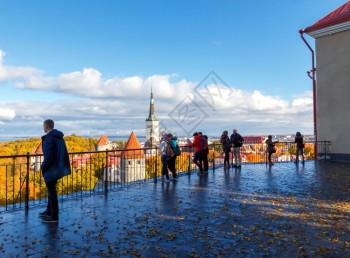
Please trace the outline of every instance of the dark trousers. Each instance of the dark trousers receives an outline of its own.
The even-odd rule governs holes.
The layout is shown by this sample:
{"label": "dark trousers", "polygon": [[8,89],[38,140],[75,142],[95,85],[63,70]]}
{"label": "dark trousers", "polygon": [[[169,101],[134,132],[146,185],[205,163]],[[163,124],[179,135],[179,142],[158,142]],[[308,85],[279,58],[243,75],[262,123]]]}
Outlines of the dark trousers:
{"label": "dark trousers", "polygon": [[194,162],[198,167],[201,172],[203,172],[202,161],[202,153],[203,152],[199,151],[195,153],[194,158]]}
{"label": "dark trousers", "polygon": [[169,181],[168,165],[169,159],[169,157],[165,155],[164,156],[163,154],[161,158],[162,164],[162,174],[164,177],[164,174]]}
{"label": "dark trousers", "polygon": [[176,167],[176,156],[173,156],[173,157],[169,159],[168,163],[168,167],[169,169],[172,173],[173,174],[173,178],[177,178]]}
{"label": "dark trousers", "polygon": [[224,160],[224,165],[228,165],[226,166],[230,167],[229,157],[230,149],[228,148],[224,148],[224,155],[225,153]]}
{"label": "dark trousers", "polygon": [[271,164],[272,163],[271,158],[271,157],[273,153],[273,151],[269,151],[268,154],[268,160]]}
{"label": "dark trousers", "polygon": [[50,182],[46,182],[45,181],[48,192],[48,200],[47,211],[53,218],[57,219],[58,217],[59,209],[58,205],[57,190],[56,191],[57,179],[56,181]]}
{"label": "dark trousers", "polygon": [[299,155],[302,155],[303,163],[304,161],[304,149],[302,148],[297,148],[296,153],[296,162],[300,161],[299,160]]}
{"label": "dark trousers", "polygon": [[204,171],[208,171],[208,166],[209,166],[208,162],[208,158],[209,150],[207,149],[202,152],[203,168]]}

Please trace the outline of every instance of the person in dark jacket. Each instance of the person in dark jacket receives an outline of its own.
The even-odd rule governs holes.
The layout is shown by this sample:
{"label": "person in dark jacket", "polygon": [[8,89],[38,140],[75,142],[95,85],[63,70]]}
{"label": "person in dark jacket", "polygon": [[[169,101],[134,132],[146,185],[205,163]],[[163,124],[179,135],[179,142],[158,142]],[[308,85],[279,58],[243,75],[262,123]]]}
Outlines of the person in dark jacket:
{"label": "person in dark jacket", "polygon": [[209,152],[208,143],[208,137],[207,135],[203,135],[202,132],[198,132],[198,133],[201,137],[200,139],[200,143],[202,151],[203,168],[204,174],[207,174],[208,172],[209,167],[208,156]]}
{"label": "person in dark jacket", "polygon": [[267,145],[268,159],[269,165],[274,165],[271,159],[272,154],[276,152],[275,145],[278,141],[272,141],[272,135],[268,135],[268,139],[265,142]]}
{"label": "person in dark jacket", "polygon": [[222,145],[225,156],[224,157],[224,167],[225,169],[229,169],[230,167],[229,159],[230,147],[231,149],[230,138],[228,136],[228,131],[224,131],[221,136],[220,141]]}
{"label": "person in dark jacket", "polygon": [[230,141],[233,147],[233,154],[235,159],[235,163],[232,167],[239,168],[241,167],[241,160],[240,149],[243,143],[244,139],[237,131],[237,129],[233,129],[233,132],[231,136],[230,137]]}
{"label": "person in dark jacket", "polygon": [[299,155],[302,155],[302,159],[303,159],[302,163],[304,164],[305,160],[304,162],[304,148],[303,137],[300,132],[297,132],[295,138],[295,143],[297,144],[296,149],[296,158],[295,163],[298,163],[299,161]]}
{"label": "person in dark jacket", "polygon": [[57,191],[56,187],[58,179],[62,178],[62,177],[71,173],[68,153],[65,142],[63,138],[63,133],[55,129],[54,128],[54,121],[50,119],[44,121],[43,126],[44,131],[47,135],[42,136],[42,145],[44,160],[41,165],[41,169],[45,182],[48,192],[48,202],[47,207],[45,211],[39,214],[39,216],[44,217],[43,222],[46,223],[53,223],[58,222],[58,218],[59,211],[58,204]]}

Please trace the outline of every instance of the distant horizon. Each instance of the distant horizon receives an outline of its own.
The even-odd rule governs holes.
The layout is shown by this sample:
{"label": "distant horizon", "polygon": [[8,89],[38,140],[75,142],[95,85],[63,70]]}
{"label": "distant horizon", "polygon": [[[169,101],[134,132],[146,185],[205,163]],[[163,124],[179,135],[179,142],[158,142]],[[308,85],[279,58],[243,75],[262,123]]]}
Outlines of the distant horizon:
{"label": "distant horizon", "polygon": [[[1,136],[0,134],[0,142],[7,142],[12,140],[23,139],[35,138],[39,138],[43,135],[39,136]],[[114,138],[119,139],[117,138],[128,140],[128,139],[130,135],[108,135],[104,134],[108,137],[108,139]],[[91,136],[74,134],[70,134],[66,135],[65,133],[65,136],[75,135],[79,137],[100,139],[101,135]],[[243,137],[266,137],[270,134],[249,135],[244,135],[242,134]],[[295,133],[287,133],[283,134],[271,134],[274,136],[282,136],[295,135]],[[210,138],[220,138],[221,135],[206,135]],[[191,138],[194,136],[184,136],[178,135],[178,138]],[[139,139],[146,139],[146,136],[141,136],[137,135],[135,136]],[[315,136],[312,134],[301,134],[304,136]]]}

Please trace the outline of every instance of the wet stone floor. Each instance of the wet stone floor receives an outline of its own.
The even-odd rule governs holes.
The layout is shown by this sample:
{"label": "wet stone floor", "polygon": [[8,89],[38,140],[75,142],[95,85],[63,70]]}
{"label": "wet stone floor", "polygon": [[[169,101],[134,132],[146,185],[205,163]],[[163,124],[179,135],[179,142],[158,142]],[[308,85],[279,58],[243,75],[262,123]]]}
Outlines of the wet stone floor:
{"label": "wet stone floor", "polygon": [[48,225],[42,223],[37,214],[43,210],[43,206],[31,207],[27,215],[23,210],[0,213],[0,257],[264,257],[350,257],[350,164],[309,161],[305,165],[290,163],[277,163],[271,167],[261,164],[248,164],[239,169],[226,170],[219,168],[205,176],[198,177],[194,170],[191,175],[182,174],[177,182],[163,183],[148,182],[140,184],[134,184],[111,191],[107,195],[99,194],[88,196],[81,199],[66,200],[60,203],[60,220],[58,224]]}

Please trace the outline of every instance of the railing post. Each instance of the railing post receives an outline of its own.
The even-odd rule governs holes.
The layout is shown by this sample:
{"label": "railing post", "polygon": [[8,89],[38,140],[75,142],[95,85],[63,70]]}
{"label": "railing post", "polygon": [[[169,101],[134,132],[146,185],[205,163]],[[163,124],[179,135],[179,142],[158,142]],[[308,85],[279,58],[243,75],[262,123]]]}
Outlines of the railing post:
{"label": "railing post", "polygon": [[215,172],[215,148],[213,152],[212,151],[213,155],[213,172]]}
{"label": "railing post", "polygon": [[[155,159],[155,164],[154,168],[155,166],[154,177],[154,183],[157,183],[157,179],[158,163],[158,148],[156,148]],[[153,152],[152,149],[151,152]]]}
{"label": "railing post", "polygon": [[29,208],[29,180],[30,164],[30,156],[29,152],[27,152],[27,156],[26,169],[27,167],[26,172],[26,186],[25,203],[25,211],[28,212]]}
{"label": "railing post", "polygon": [[192,156],[188,155],[188,167],[187,172],[189,176],[190,174],[190,161],[191,157]]}
{"label": "railing post", "polygon": [[106,154],[105,166],[104,173],[104,188],[105,186],[104,193],[107,194],[108,192],[108,150],[107,148],[105,152]]}

